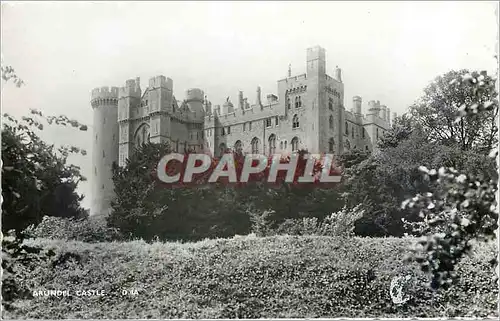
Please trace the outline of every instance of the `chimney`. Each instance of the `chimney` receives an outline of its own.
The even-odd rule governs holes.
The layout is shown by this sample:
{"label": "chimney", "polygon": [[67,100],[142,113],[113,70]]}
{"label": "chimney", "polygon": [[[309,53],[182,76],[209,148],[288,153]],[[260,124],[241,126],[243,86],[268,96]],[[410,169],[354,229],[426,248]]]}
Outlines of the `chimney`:
{"label": "chimney", "polygon": [[239,91],[239,95],[238,104],[240,109],[244,109],[244,102],[243,95],[243,91]]}
{"label": "chimney", "polygon": [[260,106],[262,105],[261,96],[261,88],[259,85],[257,88],[257,92],[256,103],[259,107]]}

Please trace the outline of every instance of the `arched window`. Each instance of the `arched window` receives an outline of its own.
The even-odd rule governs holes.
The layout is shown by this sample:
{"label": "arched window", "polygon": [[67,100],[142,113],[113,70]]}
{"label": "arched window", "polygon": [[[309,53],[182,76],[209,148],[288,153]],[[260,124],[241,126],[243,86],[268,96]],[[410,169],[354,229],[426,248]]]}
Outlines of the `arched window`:
{"label": "arched window", "polygon": [[376,138],[378,141],[379,137],[379,130],[377,127],[376,132]]}
{"label": "arched window", "polygon": [[349,123],[345,122],[345,134],[348,135],[348,124]]}
{"label": "arched window", "polygon": [[364,127],[361,129],[362,133],[362,138],[364,139],[366,134],[365,133],[365,128]]}
{"label": "arched window", "polygon": [[243,150],[242,142],[240,140],[236,141],[236,142],[234,146],[234,149],[237,154],[241,154]]}
{"label": "arched window", "polygon": [[256,137],[254,137],[251,142],[252,150],[252,154],[258,154],[259,152],[259,139]]}
{"label": "arched window", "polygon": [[298,96],[298,107],[302,107],[301,98],[301,96]]}
{"label": "arched window", "polygon": [[329,152],[333,153],[335,148],[334,147],[335,143],[334,142],[334,138],[330,138],[329,141]]}
{"label": "arched window", "polygon": [[287,108],[290,109],[291,109],[291,101],[290,97],[287,97]]}
{"label": "arched window", "polygon": [[329,119],[329,128],[332,129],[333,129],[334,125],[334,121],[333,116],[330,116]]}
{"label": "arched window", "polygon": [[332,110],[333,110],[333,99],[331,98],[329,98],[329,109]]}
{"label": "arched window", "polygon": [[299,119],[297,114],[296,113],[293,117],[292,122],[292,128],[298,128],[299,126]]}
{"label": "arched window", "polygon": [[298,151],[298,145],[299,141],[297,137],[294,137],[291,142],[292,148],[292,152]]}
{"label": "arched window", "polygon": [[272,136],[271,134],[268,141],[269,143],[269,155],[271,155],[275,154],[276,148],[276,137],[273,133]]}
{"label": "arched window", "polygon": [[280,150],[283,150],[283,141],[281,141],[280,144]]}
{"label": "arched window", "polygon": [[297,95],[295,98],[295,108],[298,108],[299,106],[299,98]]}

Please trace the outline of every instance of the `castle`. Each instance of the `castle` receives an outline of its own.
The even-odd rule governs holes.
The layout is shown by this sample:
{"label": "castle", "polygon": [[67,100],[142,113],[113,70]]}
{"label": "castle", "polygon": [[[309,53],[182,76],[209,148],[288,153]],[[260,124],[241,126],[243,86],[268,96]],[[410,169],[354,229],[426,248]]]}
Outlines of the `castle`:
{"label": "castle", "polygon": [[287,77],[278,81],[278,94],[268,94],[263,101],[260,86],[256,90],[253,99],[249,99],[240,91],[235,105],[228,99],[221,105],[212,105],[201,89],[189,89],[182,101],[173,96],[173,80],[164,76],[150,78],[148,87],[142,91],[139,78],[127,80],[124,87],[103,87],[92,90],[91,103],[94,112],[92,196],[91,215],[108,213],[113,195],[113,186],[111,168],[114,162],[122,166],[138,145],[148,141],[154,143],[169,142],[174,151],[182,152],[186,149],[209,152],[216,156],[229,149],[258,154],[271,154],[305,149],[313,153],[326,152],[336,154],[354,147],[372,152],[378,140],[390,126],[390,109],[376,101],[369,101],[366,115],[362,114],[362,98],[354,95],[351,111],[347,111],[344,106],[344,86],[340,69],[336,67],[331,78],[327,73],[324,48],[318,46],[307,49],[306,73],[292,76],[289,68]]}

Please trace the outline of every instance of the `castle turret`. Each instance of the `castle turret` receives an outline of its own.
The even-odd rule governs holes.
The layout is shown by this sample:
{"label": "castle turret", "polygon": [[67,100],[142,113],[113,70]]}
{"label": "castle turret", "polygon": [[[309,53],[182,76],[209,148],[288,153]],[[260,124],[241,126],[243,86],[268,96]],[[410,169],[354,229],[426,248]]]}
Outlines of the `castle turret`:
{"label": "castle turret", "polygon": [[381,118],[385,121],[387,121],[387,106],[383,105],[380,106],[381,112]]}
{"label": "castle turret", "polygon": [[354,96],[353,99],[353,110],[355,114],[361,115],[362,113],[362,98],[359,96]]}
{"label": "castle turret", "polygon": [[[222,113],[226,115],[228,114],[232,114],[234,111],[234,106],[230,100],[229,101],[229,96],[224,104],[223,103],[222,109]],[[243,105],[243,101],[241,101],[241,106],[244,106]],[[241,93],[241,98],[242,96],[242,91]],[[239,107],[241,108],[243,107]]]}
{"label": "castle turret", "polygon": [[140,77],[136,77],[135,82],[135,91],[139,93],[139,96],[142,96],[142,92],[140,86]]}
{"label": "castle turret", "polygon": [[368,102],[368,115],[373,115],[378,117],[380,113],[380,108],[379,101],[376,101],[372,100]]}
{"label": "castle turret", "polygon": [[129,158],[133,152],[133,145],[130,131],[130,125],[132,116],[132,109],[140,105],[142,95],[140,88],[137,84],[137,78],[127,80],[124,87],[120,87],[118,91],[118,111],[119,137],[118,143],[119,145],[119,166],[124,166],[127,158]]}
{"label": "castle turret", "polygon": [[119,91],[117,87],[102,87],[92,90],[91,97],[91,105],[93,109],[93,155],[92,159],[93,166],[93,170],[91,182],[92,186],[91,203],[91,215],[106,215],[110,213],[111,207],[111,201],[114,196],[114,190],[112,178],[112,169],[113,163],[118,163],[118,99]]}
{"label": "castle turret", "polygon": [[334,72],[335,81],[336,79],[338,82],[342,82],[341,71],[341,70],[337,65]]}
{"label": "castle turret", "polygon": [[192,88],[187,90],[185,96],[185,100],[188,106],[191,111],[196,113],[196,115],[203,116],[204,118],[203,100],[204,102],[204,92],[200,89],[196,88]]}
{"label": "castle turret", "polygon": [[213,109],[213,111],[214,115],[219,116],[221,113],[221,106],[219,105],[215,105]]}

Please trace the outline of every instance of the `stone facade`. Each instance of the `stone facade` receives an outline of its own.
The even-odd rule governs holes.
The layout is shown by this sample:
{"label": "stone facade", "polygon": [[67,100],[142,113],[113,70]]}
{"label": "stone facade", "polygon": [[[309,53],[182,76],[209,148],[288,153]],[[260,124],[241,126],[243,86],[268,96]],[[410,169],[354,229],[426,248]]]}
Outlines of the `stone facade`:
{"label": "stone facade", "polygon": [[107,213],[113,192],[111,177],[111,164],[116,161],[122,167],[137,145],[147,141],[156,142],[169,142],[175,151],[182,152],[187,149],[208,152],[218,157],[225,149],[240,150],[247,153],[270,154],[306,149],[312,153],[340,153],[344,150],[355,148],[373,151],[377,141],[390,126],[390,109],[376,101],[369,101],[366,115],[362,115],[362,98],[354,96],[351,111],[346,110],[344,104],[344,87],[340,69],[336,67],[332,76],[327,75],[325,50],[318,46],[307,49],[306,74],[292,76],[290,70],[287,77],[278,81],[278,94],[268,94],[264,100],[259,86],[251,99],[240,92],[234,105],[229,98],[222,105],[213,105],[199,88],[187,90],[183,100],[177,100],[173,94],[173,80],[164,76],[150,78],[148,87],[142,92],[139,78],[127,80],[124,87],[109,89],[105,87],[92,90],[92,105],[94,109],[94,168],[92,205],[91,214]]}

